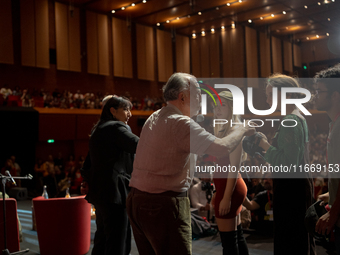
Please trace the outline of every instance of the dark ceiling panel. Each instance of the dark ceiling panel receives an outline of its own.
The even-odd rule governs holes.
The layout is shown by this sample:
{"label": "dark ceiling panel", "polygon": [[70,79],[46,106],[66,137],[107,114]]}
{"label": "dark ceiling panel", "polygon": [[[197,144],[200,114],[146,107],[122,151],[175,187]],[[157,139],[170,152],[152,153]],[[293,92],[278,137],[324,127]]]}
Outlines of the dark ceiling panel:
{"label": "dark ceiling panel", "polygon": [[[315,33],[325,34],[329,33],[333,34],[340,33],[340,1],[324,0],[243,0],[200,0],[147,0],[145,4],[140,0],[136,0],[134,8],[131,5],[134,0],[58,0],[67,4],[71,3],[76,6],[97,12],[110,14],[113,9],[117,11],[111,16],[125,19],[126,18],[134,22],[156,27],[156,23],[160,23],[159,28],[190,36],[194,32],[199,33],[203,30],[208,32],[212,28],[218,29],[222,26],[230,26],[233,20],[237,26],[241,24],[252,27],[260,31],[269,31],[274,35],[279,37],[286,38],[291,35],[296,39],[315,36]],[[250,18],[253,23],[247,23]],[[122,11],[121,7],[128,7]],[[284,10],[287,14],[282,14]],[[201,11],[201,15],[197,14]],[[270,16],[274,13],[274,17]]]}

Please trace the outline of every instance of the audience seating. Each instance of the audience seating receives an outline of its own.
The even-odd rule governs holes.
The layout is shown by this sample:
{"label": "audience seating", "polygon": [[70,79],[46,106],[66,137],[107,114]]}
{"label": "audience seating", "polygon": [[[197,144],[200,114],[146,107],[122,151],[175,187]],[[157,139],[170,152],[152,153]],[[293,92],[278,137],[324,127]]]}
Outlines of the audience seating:
{"label": "audience seating", "polygon": [[41,255],[82,255],[87,253],[90,247],[91,227],[91,205],[83,198],[86,196],[82,196],[67,198],[58,198],[44,199],[42,196],[32,199],[35,216],[38,238]]}

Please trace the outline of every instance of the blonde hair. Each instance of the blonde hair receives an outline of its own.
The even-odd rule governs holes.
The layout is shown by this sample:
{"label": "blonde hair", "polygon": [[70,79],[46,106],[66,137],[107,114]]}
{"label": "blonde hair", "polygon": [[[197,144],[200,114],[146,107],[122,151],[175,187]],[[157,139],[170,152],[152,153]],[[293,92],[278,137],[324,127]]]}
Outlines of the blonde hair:
{"label": "blonde hair", "polygon": [[230,123],[231,119],[233,122],[239,122],[241,121],[241,117],[238,115],[233,115],[233,97],[231,92],[229,91],[223,91],[219,93],[219,96],[227,101],[227,105],[230,111],[229,112],[227,118],[228,123],[222,125],[220,124],[215,125],[214,130],[214,135],[219,138],[223,138],[224,137],[229,133],[230,129]]}

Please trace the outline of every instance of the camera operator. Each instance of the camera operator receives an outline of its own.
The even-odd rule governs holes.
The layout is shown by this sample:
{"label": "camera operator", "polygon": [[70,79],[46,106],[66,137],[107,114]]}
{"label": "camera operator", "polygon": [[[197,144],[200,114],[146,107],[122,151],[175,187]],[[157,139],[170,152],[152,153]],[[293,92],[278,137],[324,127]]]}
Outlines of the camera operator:
{"label": "camera operator", "polygon": [[[210,204],[214,188],[214,186],[211,180],[211,178],[201,178],[201,181],[193,186],[190,190],[190,198],[191,204],[193,208],[197,208],[199,216],[206,217],[208,221],[213,217],[213,209],[211,205]],[[207,213],[210,212],[210,215]]]}

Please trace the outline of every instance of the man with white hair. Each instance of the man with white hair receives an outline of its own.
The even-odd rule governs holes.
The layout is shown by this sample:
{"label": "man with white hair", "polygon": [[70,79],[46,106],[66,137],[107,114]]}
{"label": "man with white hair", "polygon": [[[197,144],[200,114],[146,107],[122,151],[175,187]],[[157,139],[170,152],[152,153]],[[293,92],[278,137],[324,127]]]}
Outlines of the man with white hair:
{"label": "man with white hair", "polygon": [[127,210],[133,230],[138,250],[140,255],[160,254],[164,255],[171,254],[191,254],[191,239],[190,206],[189,199],[187,194],[194,172],[197,155],[209,154],[217,157],[224,156],[233,151],[239,144],[244,135],[252,135],[256,130],[248,125],[235,127],[230,134],[222,139],[216,138],[190,118],[197,115],[200,109],[201,97],[199,86],[195,77],[184,73],[174,73],[163,88],[163,93],[167,106],[153,113],[144,124],[138,146],[130,185],[132,189],[127,199]]}

